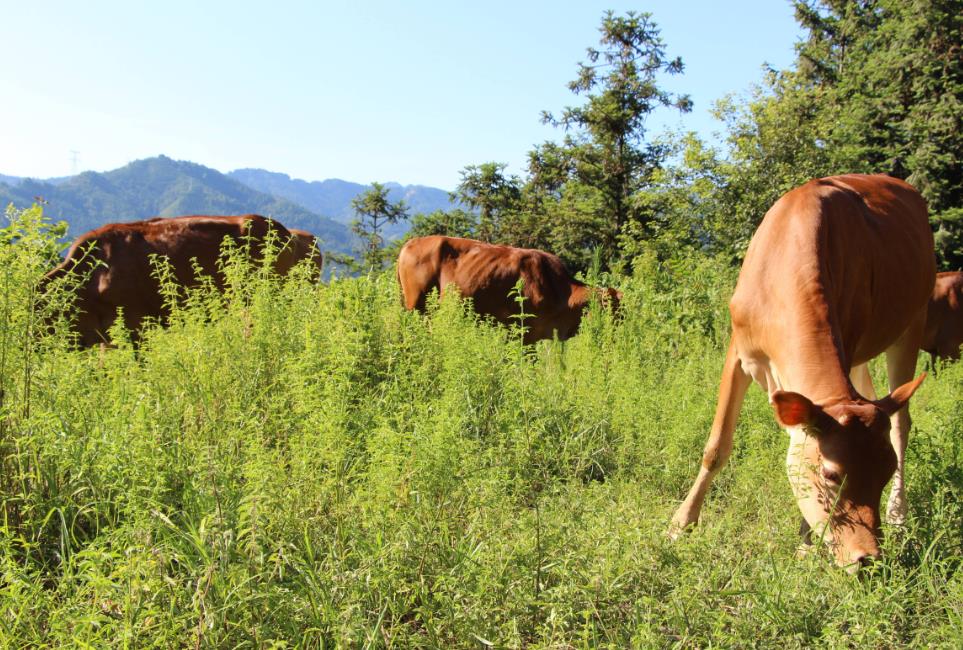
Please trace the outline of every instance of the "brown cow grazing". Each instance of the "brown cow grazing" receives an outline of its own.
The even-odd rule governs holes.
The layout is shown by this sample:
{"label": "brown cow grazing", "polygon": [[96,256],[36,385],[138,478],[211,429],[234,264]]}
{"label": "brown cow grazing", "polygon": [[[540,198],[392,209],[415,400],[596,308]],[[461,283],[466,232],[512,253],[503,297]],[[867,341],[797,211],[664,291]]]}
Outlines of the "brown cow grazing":
{"label": "brown cow grazing", "polygon": [[311,276],[312,281],[316,281],[320,279],[323,268],[323,256],[318,246],[318,240],[313,234],[303,230],[297,229],[290,229],[290,232],[293,237],[294,253],[296,263],[306,259],[310,259],[314,265]]}
{"label": "brown cow grazing", "polygon": [[[794,496],[807,524],[822,532],[833,548],[837,563],[853,571],[880,555],[880,500],[884,486],[895,473],[886,516],[891,523],[902,523],[906,512],[903,482],[904,455],[910,424],[907,402],[924,377],[912,380],[935,275],[934,246],[925,203],[913,186],[886,176],[847,175],[814,180],[786,194],[769,210],[752,239],[730,305],[732,336],[724,367],[716,413],[697,479],[672,520],[672,536],[696,523],[709,485],[730,456],[734,428],[745,392],[754,379],[768,392],[777,419],[790,435],[787,467]],[[862,365],[886,351],[890,395],[875,402]]]}
{"label": "brown cow grazing", "polygon": [[397,270],[406,308],[423,310],[428,292],[437,288],[443,295],[449,285],[453,285],[463,297],[472,298],[474,308],[479,314],[490,316],[504,324],[518,323],[519,305],[511,293],[519,279],[523,280],[523,287],[526,332],[523,339],[526,344],[557,335],[560,340],[566,340],[577,332],[583,312],[593,293],[608,300],[617,308],[622,292],[591,288],[574,279],[557,256],[543,251],[495,245],[468,239],[440,236],[430,236],[412,239],[404,245],[398,257]]}
{"label": "brown cow grazing", "polygon": [[928,310],[927,323],[923,339],[922,349],[931,354],[934,359],[938,357],[945,360],[956,360],[960,358],[963,341],[963,272],[945,272],[938,274]]}
{"label": "brown cow grazing", "polygon": [[223,288],[224,279],[216,265],[225,237],[241,243],[250,238],[252,258],[258,259],[268,233],[273,231],[279,244],[284,245],[274,262],[274,271],[285,275],[298,260],[294,246],[286,244],[292,239],[291,233],[280,223],[258,215],[236,216],[188,216],[109,224],[79,236],[72,245],[64,261],[45,276],[42,286],[54,279],[72,272],[90,274],[88,279],[78,288],[77,315],[73,324],[83,346],[107,342],[107,331],[116,319],[118,308],[123,308],[125,325],[135,333],[146,317],[163,318],[166,313],[150,257],[154,254],[168,257],[177,281],[186,287],[197,283],[192,260],[206,273],[211,275],[219,288]]}

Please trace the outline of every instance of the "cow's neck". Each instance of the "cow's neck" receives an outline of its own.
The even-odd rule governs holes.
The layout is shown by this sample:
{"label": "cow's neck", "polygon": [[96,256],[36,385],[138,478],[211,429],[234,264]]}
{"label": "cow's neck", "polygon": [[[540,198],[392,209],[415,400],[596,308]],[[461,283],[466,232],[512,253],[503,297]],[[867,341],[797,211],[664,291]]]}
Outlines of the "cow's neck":
{"label": "cow's neck", "polygon": [[846,353],[828,321],[802,311],[791,320],[779,349],[777,364],[781,382],[785,388],[804,395],[815,403],[825,405],[854,400],[858,397],[849,377],[850,364]]}
{"label": "cow's neck", "polygon": [[570,308],[577,309],[584,308],[590,300],[591,288],[581,283],[572,283],[571,290],[568,303]]}
{"label": "cow's neck", "polygon": [[749,337],[746,348],[774,362],[778,388],[799,393],[816,403],[824,405],[854,399],[857,395],[849,378],[854,341],[843,342],[842,333],[848,330],[840,320],[849,317],[850,309],[840,309],[839,301],[846,299],[840,290],[850,272],[830,248],[824,219],[782,219],[776,214],[767,237],[752,241],[734,298],[733,326],[744,322]]}
{"label": "cow's neck", "polygon": [[[855,399],[856,395],[848,375],[835,349],[824,349],[818,352],[815,347],[801,344],[799,353],[788,365],[787,369],[783,373],[786,382],[794,391],[804,395],[817,404],[827,405]],[[811,356],[810,350],[816,353]]]}

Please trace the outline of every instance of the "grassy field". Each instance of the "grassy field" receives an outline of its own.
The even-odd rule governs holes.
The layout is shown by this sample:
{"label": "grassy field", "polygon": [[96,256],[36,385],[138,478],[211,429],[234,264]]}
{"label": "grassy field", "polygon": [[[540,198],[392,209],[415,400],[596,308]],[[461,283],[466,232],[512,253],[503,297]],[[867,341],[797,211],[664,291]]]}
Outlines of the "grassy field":
{"label": "grassy field", "polygon": [[796,560],[798,516],[783,469],[786,442],[758,386],[747,395],[730,464],[717,480],[697,529],[675,544],[665,536],[669,519],[695,475],[711,419],[728,330],[726,305],[736,272],[712,260],[688,257],[668,265],[643,256],[630,276],[616,280],[625,293],[621,321],[594,310],[575,339],[525,349],[518,333],[478,322],[457,300],[434,304],[428,317],[402,311],[392,273],[313,286],[299,276],[280,283],[238,262],[231,267],[232,289],[224,296],[198,289],[174,315],[169,328],[148,330],[141,344],[104,351],[70,351],[60,335],[42,337],[32,288],[49,263],[50,243],[31,212],[17,216],[0,243],[0,646],[5,647],[691,647],[961,647],[963,636],[963,363],[929,377],[911,403],[914,416],[907,471],[910,518],[904,530],[887,530],[881,567],[859,580],[836,568],[825,552]]}

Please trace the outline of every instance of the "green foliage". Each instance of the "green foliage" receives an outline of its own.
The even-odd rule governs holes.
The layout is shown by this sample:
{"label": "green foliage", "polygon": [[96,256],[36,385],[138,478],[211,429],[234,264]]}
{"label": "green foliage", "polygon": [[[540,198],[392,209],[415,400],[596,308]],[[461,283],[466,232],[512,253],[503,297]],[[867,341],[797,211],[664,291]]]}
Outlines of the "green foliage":
{"label": "green foliage", "polygon": [[709,247],[741,260],[755,229],[773,203],[786,192],[814,178],[857,170],[835,167],[821,138],[824,117],[816,113],[818,91],[800,90],[794,86],[796,77],[792,74],[769,71],[764,88],[755,88],[751,101],[740,104],[730,97],[718,102],[714,114],[727,125],[727,155],[699,159],[702,167],[696,167],[694,173],[711,178],[712,186],[703,224]]}
{"label": "green foliage", "polygon": [[506,177],[503,172],[507,165],[503,163],[488,162],[480,165],[470,165],[461,171],[461,181],[451,198],[478,212],[478,221],[473,234],[480,240],[492,242],[504,239],[504,232],[506,225],[512,214],[519,210],[521,198],[521,180],[516,176]]}
{"label": "green foliage", "polygon": [[382,268],[386,260],[382,231],[387,226],[396,224],[408,218],[408,209],[403,200],[392,202],[388,196],[389,189],[382,184],[375,182],[370,188],[353,199],[351,205],[358,217],[351,224],[352,230],[363,243],[360,252],[363,267],[367,270]]}
{"label": "green foliage", "polygon": [[904,179],[917,187],[928,201],[941,264],[948,269],[963,266],[963,228],[958,212],[963,201],[963,170],[959,163],[963,148],[963,72],[959,57],[963,44],[963,7],[959,0],[871,0],[852,2],[832,0],[795,1],[797,19],[807,33],[793,69],[769,72],[764,87],[757,89],[747,103],[726,99],[715,109],[727,127],[727,152],[714,171],[719,181],[706,226],[710,245],[740,258],[749,238],[770,205],[785,191],[815,177],[846,173],[885,173]]}
{"label": "green foliage", "polygon": [[963,202],[963,172],[959,163],[963,145],[963,67],[960,62],[963,49],[963,4],[958,0],[873,0],[857,3],[830,1],[796,1],[797,20],[809,31],[799,53],[799,82],[822,90],[817,109],[825,117],[821,137],[829,153],[832,166],[843,169],[889,173],[915,184],[929,203],[935,227],[945,232],[939,252],[944,263],[952,267],[962,265],[963,232],[953,214]]}
{"label": "green foliage", "polygon": [[408,232],[408,237],[418,237],[436,235],[470,238],[476,236],[478,218],[474,213],[459,209],[454,209],[447,211],[438,210],[427,214],[417,214],[412,218],[411,227]]}
{"label": "green foliage", "polygon": [[623,17],[607,11],[601,23],[599,48],[588,48],[587,61],[579,64],[579,77],[568,85],[572,92],[584,98],[584,104],[565,108],[559,116],[544,112],[543,121],[566,130],[562,143],[546,142],[530,151],[528,175],[526,179],[504,175],[505,164],[491,162],[466,167],[462,172],[462,180],[452,198],[478,212],[478,222],[471,234],[486,241],[551,250],[575,270],[586,270],[596,251],[602,249],[604,264],[610,267],[620,255],[619,240],[631,231],[650,236],[651,214],[639,208],[634,195],[649,183],[668,153],[665,144],[646,141],[646,120],[659,107],[672,107],[684,112],[692,110],[688,95],[675,96],[657,85],[659,75],[682,73],[681,58],[668,59],[658,28],[649,14],[629,12]]}
{"label": "green foliage", "polygon": [[797,512],[784,475],[785,436],[778,430],[762,390],[750,390],[737,431],[732,461],[716,482],[698,529],[676,544],[665,533],[670,516],[695,474],[712,417],[728,328],[726,303],[736,275],[728,263],[695,252],[670,257],[649,247],[637,251],[618,320],[603,309],[590,309],[578,337],[522,347],[519,332],[478,322],[469,306],[455,299],[430,300],[428,315],[403,311],[391,272],[315,286],[299,275],[280,280],[236,254],[226,259],[227,292],[200,286],[181,298],[167,328],[147,328],[137,348],[121,341],[115,350],[71,351],[59,334],[36,333],[34,288],[48,263],[52,241],[37,211],[15,213],[0,246],[0,396],[0,647],[476,647],[490,643],[498,647],[956,647],[963,639],[963,443],[963,363],[944,366],[915,395],[907,471],[911,518],[905,531],[887,530],[885,558],[875,574],[860,582],[832,566],[825,555],[795,560]]}
{"label": "green foliage", "polygon": [[[853,2],[812,0],[795,2],[797,19],[809,35],[799,48],[796,64],[786,71],[767,70],[763,85],[754,89],[748,100],[726,97],[715,106],[715,116],[725,124],[726,141],[721,152],[708,147],[693,136],[665,136],[654,143],[669,157],[630,198],[638,218],[622,231],[619,243],[623,256],[654,246],[664,258],[682,247],[699,248],[739,261],[764,214],[781,195],[813,178],[844,173],[887,173],[905,179],[919,188],[929,204],[939,260],[946,269],[963,266],[963,221],[959,207],[963,201],[963,173],[958,162],[963,152],[963,67],[959,63],[963,17],[960,0],[872,0]],[[546,160],[557,162],[558,157],[548,150]]]}
{"label": "green foliage", "polygon": [[[601,204],[600,222],[581,229],[575,240],[584,239],[589,232],[595,244],[602,246],[607,259],[615,258],[617,241],[627,224],[634,222],[644,229],[648,225],[643,214],[634,209],[632,197],[645,184],[664,159],[664,148],[645,141],[647,117],[659,107],[673,107],[683,112],[691,110],[691,101],[687,95],[676,96],[659,87],[657,79],[660,74],[679,74],[684,70],[681,58],[667,58],[660,32],[650,14],[631,12],[619,17],[609,10],[604,16],[600,28],[600,49],[587,48],[587,61],[580,63],[578,77],[568,85],[572,92],[585,98],[584,105],[565,108],[558,117],[548,112],[543,113],[543,122],[564,128],[569,133],[561,146],[549,144],[535,150],[530,157],[532,182],[548,184],[532,188],[533,193],[544,195],[572,183],[591,187]],[[577,224],[581,221],[561,219],[562,223]]]}
{"label": "green foliage", "polygon": [[675,161],[654,171],[648,185],[632,196],[636,211],[646,215],[647,228],[638,223],[629,224],[620,239],[620,245],[626,256],[633,259],[640,251],[648,249],[657,251],[660,258],[666,259],[678,256],[681,250],[719,249],[718,243],[721,238],[720,220],[725,227],[732,223],[729,219],[718,220],[722,202],[725,170],[715,151],[706,147],[693,133],[683,134],[669,134],[660,139],[660,143]]}

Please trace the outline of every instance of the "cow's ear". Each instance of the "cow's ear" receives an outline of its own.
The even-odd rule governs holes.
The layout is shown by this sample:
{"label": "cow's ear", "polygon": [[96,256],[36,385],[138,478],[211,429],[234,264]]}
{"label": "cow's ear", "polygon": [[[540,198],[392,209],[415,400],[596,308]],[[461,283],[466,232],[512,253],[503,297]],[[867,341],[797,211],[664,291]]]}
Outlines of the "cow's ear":
{"label": "cow's ear", "polygon": [[900,410],[906,404],[925,378],[927,374],[924,372],[914,380],[906,383],[897,388],[889,395],[879,400],[874,403],[882,412],[889,416]]}
{"label": "cow's ear", "polygon": [[813,423],[816,416],[817,408],[809,399],[802,395],[794,392],[777,391],[771,395],[771,400],[778,422],[785,427],[791,427]]}

